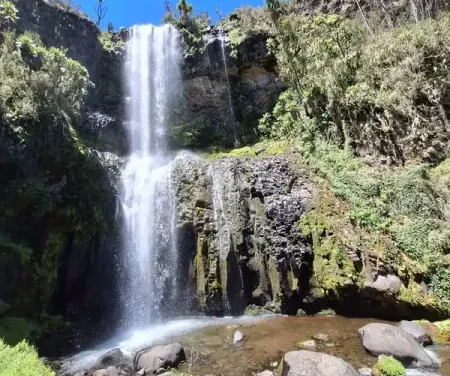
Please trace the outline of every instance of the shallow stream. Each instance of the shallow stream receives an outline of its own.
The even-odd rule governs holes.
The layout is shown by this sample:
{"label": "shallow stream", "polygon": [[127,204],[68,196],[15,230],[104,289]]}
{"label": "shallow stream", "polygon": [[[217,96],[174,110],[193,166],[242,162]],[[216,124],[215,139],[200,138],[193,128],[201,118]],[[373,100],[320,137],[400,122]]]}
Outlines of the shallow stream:
{"label": "shallow stream", "polygon": [[[127,333],[112,340],[99,348],[81,353],[65,362],[61,375],[88,368],[106,351],[119,346],[125,353],[130,355],[147,346],[179,342],[184,346],[188,362],[180,367],[182,371],[199,376],[213,375],[234,376],[247,376],[263,370],[276,368],[275,362],[279,363],[284,353],[297,349],[296,343],[310,340],[319,333],[328,336],[327,342],[316,341],[317,346],[312,349],[342,358],[356,368],[371,367],[375,364],[376,358],[366,353],[360,343],[358,336],[358,329],[371,322],[383,322],[379,320],[336,317],[292,317],[274,316],[227,318],[191,318],[173,321],[156,325],[143,330]],[[450,348],[439,347],[434,349],[439,355],[443,363],[441,370],[442,375],[450,376]],[[236,330],[241,331],[245,336],[242,342],[233,345],[233,335]]]}

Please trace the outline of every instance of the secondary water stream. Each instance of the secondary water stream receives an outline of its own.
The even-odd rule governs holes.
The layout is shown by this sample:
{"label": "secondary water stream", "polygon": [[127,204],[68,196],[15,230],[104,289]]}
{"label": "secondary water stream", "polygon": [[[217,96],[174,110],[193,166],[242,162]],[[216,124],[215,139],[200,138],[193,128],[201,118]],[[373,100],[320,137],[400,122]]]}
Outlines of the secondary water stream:
{"label": "secondary water stream", "polygon": [[221,43],[221,50],[223,63],[225,71],[226,81],[227,88],[228,100],[229,120],[232,125],[232,128],[234,140],[234,146],[238,146],[237,136],[236,131],[236,121],[231,92],[231,88],[228,70],[228,64],[225,45],[226,41],[226,36],[224,33],[223,29],[219,29],[219,39]]}

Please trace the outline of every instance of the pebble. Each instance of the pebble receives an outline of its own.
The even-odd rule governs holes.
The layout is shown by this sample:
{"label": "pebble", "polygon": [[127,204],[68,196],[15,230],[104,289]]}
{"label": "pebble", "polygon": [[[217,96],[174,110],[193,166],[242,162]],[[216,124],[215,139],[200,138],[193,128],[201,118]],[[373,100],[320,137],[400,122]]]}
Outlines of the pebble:
{"label": "pebble", "polygon": [[233,344],[235,344],[242,341],[244,338],[244,334],[242,332],[238,331],[237,330],[234,334],[233,339]]}

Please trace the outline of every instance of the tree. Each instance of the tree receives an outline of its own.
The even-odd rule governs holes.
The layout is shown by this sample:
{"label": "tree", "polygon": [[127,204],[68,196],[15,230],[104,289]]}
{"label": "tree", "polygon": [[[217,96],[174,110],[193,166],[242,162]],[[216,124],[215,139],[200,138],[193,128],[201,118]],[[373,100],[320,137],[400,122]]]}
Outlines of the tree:
{"label": "tree", "polygon": [[95,8],[94,6],[94,9],[97,15],[97,19],[96,24],[99,28],[100,26],[101,20],[105,18],[108,8],[108,7],[104,5],[104,4],[103,0],[97,0],[97,4]]}
{"label": "tree", "polygon": [[187,21],[194,7],[185,0],[179,0],[178,4],[177,5],[178,13],[179,11],[181,21],[183,22]]}

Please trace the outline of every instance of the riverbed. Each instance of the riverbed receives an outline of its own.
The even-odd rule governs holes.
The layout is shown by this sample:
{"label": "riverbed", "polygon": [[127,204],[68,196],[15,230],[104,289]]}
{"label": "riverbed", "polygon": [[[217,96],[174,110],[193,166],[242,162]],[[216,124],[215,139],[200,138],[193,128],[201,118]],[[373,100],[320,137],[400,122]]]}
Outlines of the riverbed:
{"label": "riverbed", "polygon": [[[324,338],[328,336],[325,341],[315,340],[316,346],[306,350],[320,351],[343,359],[348,362],[356,369],[367,367],[371,368],[376,362],[377,358],[368,354],[361,345],[358,336],[358,329],[369,323],[386,321],[370,319],[335,317],[297,317],[274,315],[271,316],[230,318],[190,318],[163,323],[141,330],[119,336],[101,347],[81,353],[65,362],[62,374],[89,367],[100,355],[111,348],[120,347],[125,354],[131,355],[143,347],[174,342],[180,342],[186,350],[187,362],[180,367],[182,371],[194,375],[248,376],[266,369],[275,370],[285,352],[298,350],[297,343],[311,340],[319,334]],[[433,349],[438,353],[443,363],[441,370],[442,375],[450,376],[450,347],[438,347]],[[233,334],[238,330],[244,334],[244,340],[233,345]]]}

